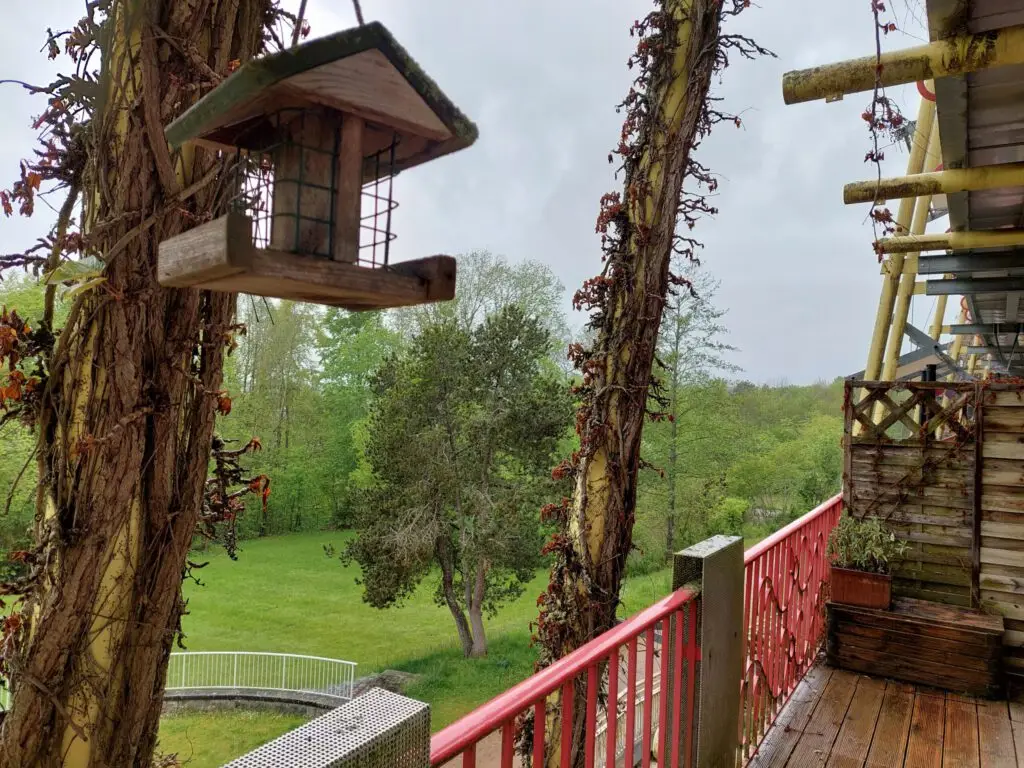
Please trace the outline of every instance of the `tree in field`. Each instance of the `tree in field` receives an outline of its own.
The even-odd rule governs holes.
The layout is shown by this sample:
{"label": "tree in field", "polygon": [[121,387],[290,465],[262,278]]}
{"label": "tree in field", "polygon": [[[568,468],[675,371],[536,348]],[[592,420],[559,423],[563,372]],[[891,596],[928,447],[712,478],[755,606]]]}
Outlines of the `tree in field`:
{"label": "tree in field", "polygon": [[[55,283],[49,282],[42,316],[24,324],[0,322],[0,381],[11,395],[11,365],[34,359],[37,373],[20,385],[8,408],[36,426],[39,482],[34,546],[17,555],[28,567],[25,578],[0,590],[22,596],[2,626],[0,665],[13,684],[13,705],[0,726],[0,755],[5,766],[150,767],[157,735],[167,661],[183,609],[180,588],[196,523],[234,514],[238,497],[229,496],[228,479],[241,480],[235,457],[219,454],[217,464],[227,474],[208,483],[215,411],[229,406],[221,384],[224,357],[233,333],[234,295],[161,288],[156,279],[157,243],[224,212],[230,192],[223,183],[226,160],[197,147],[171,152],[162,128],[243,63],[274,43],[283,14],[272,0],[89,0],[84,17],[74,29],[50,34],[50,57],[69,55],[71,73],[35,90],[45,96],[40,148],[11,189],[0,194],[4,211],[31,214],[40,192],[65,196],[53,233],[25,253],[0,258],[0,267],[24,266],[77,281],[66,323],[55,338]],[[77,278],[60,268],[77,264]]]}
{"label": "tree in field", "polygon": [[336,525],[349,525],[353,512],[352,478],[359,461],[357,431],[368,410],[372,395],[370,388],[372,376],[389,354],[402,346],[403,340],[397,332],[386,326],[384,313],[376,312],[351,313],[332,308],[328,310],[318,330],[317,349],[320,365],[320,385],[324,407],[321,426],[324,442],[321,460],[326,464],[318,479],[330,504],[332,519]]}
{"label": "tree in field", "polygon": [[510,305],[520,306],[528,315],[538,318],[558,341],[568,338],[568,328],[561,305],[564,290],[550,266],[536,261],[509,263],[506,258],[487,251],[474,251],[458,255],[458,291],[453,301],[398,309],[391,313],[391,321],[400,332],[409,337],[428,325],[444,319],[452,319],[463,329],[470,329],[482,322],[490,314]]}
{"label": "tree in field", "polygon": [[437,573],[435,599],[451,612],[465,656],[482,656],[488,651],[483,617],[504,601],[519,595],[541,562],[542,531],[535,511],[541,499],[552,490],[548,468],[572,415],[563,379],[544,373],[544,362],[550,352],[550,335],[537,320],[513,305],[483,318],[471,329],[449,318],[427,325],[404,353],[390,357],[376,376],[364,451],[371,477],[355,516],[356,538],[347,545],[343,559],[361,566],[365,601],[381,609],[401,602],[427,577]]}
{"label": "tree in field", "polygon": [[[699,215],[712,210],[704,197],[684,187],[684,179],[713,189],[717,182],[693,156],[693,150],[712,125],[725,117],[708,103],[711,75],[725,66],[730,48],[749,56],[762,50],[738,35],[720,35],[720,22],[750,4],[744,0],[658,0],[653,11],[635,24],[631,32],[640,41],[629,65],[638,76],[622,107],[626,117],[616,153],[622,162],[623,192],[604,195],[596,227],[603,237],[604,272],[587,282],[575,298],[576,306],[590,311],[594,342],[588,347],[573,345],[572,356],[583,377],[579,392],[583,400],[576,419],[581,449],[555,471],[575,481],[572,500],[547,507],[546,516],[560,525],[550,545],[556,556],[548,588],[542,596],[536,632],[544,662],[553,662],[614,626],[625,562],[632,546],[643,423],[647,417],[653,365],[669,284],[680,280],[671,275],[670,264],[675,251],[690,252],[694,242],[676,234],[679,217],[691,227]],[[557,702],[548,710],[554,744],[561,727],[573,727],[574,762],[582,763],[584,698],[576,702],[572,723],[559,719]]]}
{"label": "tree in field", "polygon": [[[683,403],[684,386],[695,389],[707,381],[713,373],[736,372],[739,368],[728,361],[726,355],[736,349],[721,340],[726,331],[722,322],[725,312],[712,303],[720,283],[693,261],[677,271],[689,284],[671,291],[665,306],[656,356],[663,370],[663,385],[654,396],[668,423],[667,455],[663,467],[667,488],[667,506],[665,520],[665,557],[667,562],[676,550],[677,507],[682,443],[700,442],[713,453],[716,447],[708,443],[708,438],[715,434],[713,430],[687,430],[684,418],[691,415],[691,410],[700,409],[697,418],[711,416],[705,411],[707,403]],[[647,456],[659,468],[659,457]]]}
{"label": "tree in field", "polygon": [[321,420],[324,407],[317,379],[316,330],[324,313],[320,307],[289,301],[266,302],[252,297],[243,297],[238,306],[238,321],[246,327],[246,334],[240,338],[225,375],[225,386],[234,394],[231,417],[221,428],[223,435],[244,442],[250,435],[260,434],[264,451],[249,464],[254,470],[274,478],[274,492],[266,504],[254,503],[244,522],[246,531],[260,536],[299,529],[303,513],[315,518],[320,501],[316,496],[317,479],[327,468],[322,461],[324,442]]}

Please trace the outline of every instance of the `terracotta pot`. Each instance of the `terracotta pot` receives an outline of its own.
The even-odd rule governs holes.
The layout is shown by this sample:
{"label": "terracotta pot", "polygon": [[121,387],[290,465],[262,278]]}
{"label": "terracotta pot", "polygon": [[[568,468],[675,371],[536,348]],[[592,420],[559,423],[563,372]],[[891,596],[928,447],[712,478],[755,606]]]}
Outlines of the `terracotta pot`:
{"label": "terracotta pot", "polygon": [[872,573],[831,566],[831,600],[838,603],[885,610],[890,608],[892,575]]}

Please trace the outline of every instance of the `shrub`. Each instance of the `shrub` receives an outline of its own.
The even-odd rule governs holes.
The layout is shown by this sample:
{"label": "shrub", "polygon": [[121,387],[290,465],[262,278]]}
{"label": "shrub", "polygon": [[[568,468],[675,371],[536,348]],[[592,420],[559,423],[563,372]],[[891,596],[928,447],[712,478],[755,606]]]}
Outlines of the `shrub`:
{"label": "shrub", "polygon": [[831,564],[837,567],[876,573],[888,573],[892,562],[903,557],[907,548],[907,543],[897,539],[895,535],[876,519],[857,520],[848,515],[844,514],[829,537],[827,555]]}

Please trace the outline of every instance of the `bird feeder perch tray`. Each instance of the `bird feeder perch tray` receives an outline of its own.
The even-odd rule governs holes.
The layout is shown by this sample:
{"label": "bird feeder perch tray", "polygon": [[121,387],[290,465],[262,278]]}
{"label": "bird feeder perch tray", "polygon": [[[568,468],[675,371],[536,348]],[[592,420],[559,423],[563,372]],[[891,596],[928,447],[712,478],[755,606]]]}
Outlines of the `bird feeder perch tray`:
{"label": "bird feeder perch tray", "polygon": [[159,244],[158,277],[161,285],[246,293],[333,305],[355,310],[411,305],[454,298],[455,260],[445,255],[391,264],[393,179],[399,172],[472,145],[478,130],[446,97],[379,23],[374,22],[247,63],[165,129],[168,142],[177,149],[188,142],[229,155],[230,213]]}

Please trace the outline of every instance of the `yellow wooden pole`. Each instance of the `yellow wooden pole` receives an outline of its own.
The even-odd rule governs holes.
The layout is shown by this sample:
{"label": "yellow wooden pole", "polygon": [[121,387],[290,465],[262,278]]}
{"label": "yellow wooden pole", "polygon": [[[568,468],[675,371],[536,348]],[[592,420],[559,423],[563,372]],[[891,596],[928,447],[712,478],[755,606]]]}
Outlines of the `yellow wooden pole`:
{"label": "yellow wooden pole", "polygon": [[[960,354],[962,353],[964,335],[957,335],[953,340],[950,351],[950,356],[953,361],[958,363]],[[958,318],[958,323],[962,324],[966,322],[967,314],[965,309],[961,308]],[[954,375],[951,371],[946,380],[952,380]]]}
{"label": "yellow wooden pole", "polygon": [[937,171],[905,176],[854,182],[844,186],[843,198],[846,205],[874,201],[880,203],[890,199],[901,199],[926,195],[951,194],[968,191],[1024,186],[1024,162]]}
{"label": "yellow wooden pole", "polygon": [[943,77],[959,75],[992,68],[1024,63],[1024,26],[1016,26],[974,35],[959,35],[911,48],[856,59],[785,73],[783,77],[783,95],[786,105],[872,90],[876,84],[876,77],[884,87]]}
{"label": "yellow wooden pole", "polygon": [[[883,282],[864,374],[866,380],[878,380],[881,369],[885,345],[891,321],[896,292],[903,269],[904,255],[900,253],[892,256],[883,263]],[[907,174],[918,174],[924,166],[925,153],[935,122],[935,103],[922,98],[919,108],[916,127],[907,168]],[[900,203],[895,219],[897,233],[905,233],[909,229],[915,206],[915,198],[903,198]]]}
{"label": "yellow wooden pole", "polygon": [[890,254],[940,250],[958,250],[963,249],[1024,246],[1024,229],[1001,229],[958,232],[900,235],[879,239],[875,244],[880,252]]}
{"label": "yellow wooden pole", "polygon": [[[889,381],[893,379],[897,369],[916,279],[917,263],[916,258],[905,259],[903,273],[900,279],[882,372],[882,380]],[[916,205],[910,230],[911,236],[922,234],[926,226],[932,195],[926,195],[916,199]],[[934,126],[929,138],[925,162],[929,168],[936,164],[939,151],[938,130]]]}

